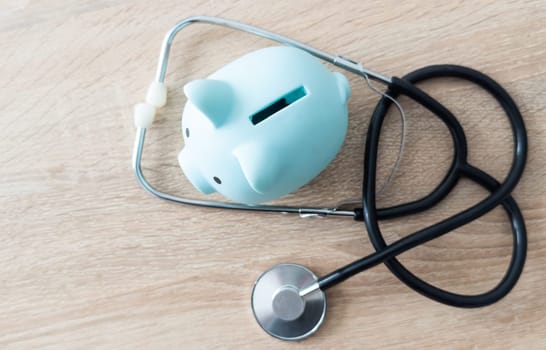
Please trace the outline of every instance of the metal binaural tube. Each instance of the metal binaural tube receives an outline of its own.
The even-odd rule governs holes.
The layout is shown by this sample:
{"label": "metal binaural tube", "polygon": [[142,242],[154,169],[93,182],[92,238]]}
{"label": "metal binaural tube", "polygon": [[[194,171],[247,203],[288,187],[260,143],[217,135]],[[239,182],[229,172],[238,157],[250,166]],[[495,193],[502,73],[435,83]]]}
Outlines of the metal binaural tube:
{"label": "metal binaural tube", "polygon": [[202,16],[193,16],[185,19],[173,26],[166,35],[162,44],[156,75],[157,82],[164,82],[171,45],[174,39],[179,32],[190,24],[199,23],[204,23],[226,27],[248,33],[267,39],[286,45],[301,49],[316,57],[357,75],[366,76],[386,84],[391,83],[392,79],[377,72],[367,69],[360,64],[340,56],[327,53],[300,42],[272,32],[256,27],[235,21],[218,17]]}

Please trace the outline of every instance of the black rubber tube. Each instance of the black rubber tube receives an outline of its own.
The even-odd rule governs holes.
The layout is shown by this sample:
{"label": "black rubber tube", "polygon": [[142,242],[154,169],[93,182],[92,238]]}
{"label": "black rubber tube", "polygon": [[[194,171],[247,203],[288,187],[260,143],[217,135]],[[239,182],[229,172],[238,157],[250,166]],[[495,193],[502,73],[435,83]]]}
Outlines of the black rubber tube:
{"label": "black rubber tube", "polygon": [[[521,115],[515,103],[506,91],[496,82],[484,74],[466,67],[447,65],[425,67],[409,74],[402,79],[394,78],[387,92],[390,96],[396,97],[401,93],[427,108],[444,122],[450,131],[454,145],[454,158],[450,169],[440,184],[428,195],[419,200],[389,208],[377,210],[375,196],[377,157],[381,128],[391,102],[387,97],[381,99],[375,109],[368,131],[365,153],[363,185],[363,203],[362,214],[371,241],[377,252],[354,262],[333,272],[319,280],[320,289],[327,289],[354,275],[382,262],[402,281],[411,288],[432,299],[450,305],[464,307],[479,307],[495,302],[504,296],[513,288],[522,272],[526,255],[527,244],[524,220],[516,203],[510,195],[522,175],[526,161],[527,149],[527,135]],[[397,260],[396,256],[419,245],[445,234],[474,220],[487,213],[498,205],[502,205],[510,218],[514,239],[512,258],[504,276],[497,286],[487,292],[476,295],[463,295],[449,292],[428,284],[410,272]],[[506,113],[512,129],[514,140],[514,151],[512,165],[503,183],[498,182],[486,173],[468,164],[467,159],[467,147],[463,129],[449,110],[416,86],[418,82],[439,77],[455,77],[475,83],[490,93],[500,104]],[[387,245],[381,234],[377,220],[420,212],[433,206],[443,199],[453,188],[463,175],[490,191],[490,195],[479,203],[451,217]]]}

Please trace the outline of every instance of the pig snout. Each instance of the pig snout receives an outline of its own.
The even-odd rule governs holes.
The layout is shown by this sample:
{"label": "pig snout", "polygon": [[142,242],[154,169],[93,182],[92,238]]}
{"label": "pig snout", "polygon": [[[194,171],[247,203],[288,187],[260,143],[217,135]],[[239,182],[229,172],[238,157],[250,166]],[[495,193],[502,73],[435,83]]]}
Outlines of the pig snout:
{"label": "pig snout", "polygon": [[185,175],[189,180],[198,190],[204,194],[210,194],[216,191],[215,190],[203,175],[198,166],[198,161],[188,148],[184,147],[178,155],[178,160],[181,168]]}

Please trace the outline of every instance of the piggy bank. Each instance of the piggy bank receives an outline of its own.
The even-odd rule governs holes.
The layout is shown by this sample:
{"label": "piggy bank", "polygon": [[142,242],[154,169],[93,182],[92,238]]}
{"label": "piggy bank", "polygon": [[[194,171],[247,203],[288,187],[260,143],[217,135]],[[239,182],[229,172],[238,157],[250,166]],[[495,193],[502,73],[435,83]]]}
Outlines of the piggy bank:
{"label": "piggy bank", "polygon": [[182,118],[182,131],[184,139],[184,147],[178,155],[178,161],[186,177],[200,192],[207,194],[218,192],[233,201],[250,204],[266,202],[296,190],[318,175],[333,159],[341,147],[345,138],[348,121],[347,103],[350,93],[349,83],[342,74],[330,71],[318,59],[299,49],[284,46],[264,48],[250,53],[226,65],[205,79],[191,81],[183,87],[187,99]]}

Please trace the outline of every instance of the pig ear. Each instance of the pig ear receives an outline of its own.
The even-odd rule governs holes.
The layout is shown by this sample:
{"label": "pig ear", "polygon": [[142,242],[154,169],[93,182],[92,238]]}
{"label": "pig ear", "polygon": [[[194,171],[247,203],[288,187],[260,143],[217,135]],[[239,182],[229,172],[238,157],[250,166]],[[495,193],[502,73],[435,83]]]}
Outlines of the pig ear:
{"label": "pig ear", "polygon": [[263,194],[273,188],[283,174],[284,167],[280,152],[263,143],[247,143],[236,148],[233,152],[240,164],[242,170],[250,186],[258,193]]}
{"label": "pig ear", "polygon": [[203,113],[213,124],[216,127],[220,126],[227,116],[232,106],[234,97],[232,87],[225,81],[209,79],[204,79],[200,80],[195,80],[188,83],[184,86],[184,92],[189,101]]}
{"label": "pig ear", "polygon": [[334,74],[337,84],[339,94],[344,104],[345,103],[347,102],[350,96],[351,92],[349,83],[346,77],[342,74],[338,72],[336,72],[332,73]]}

